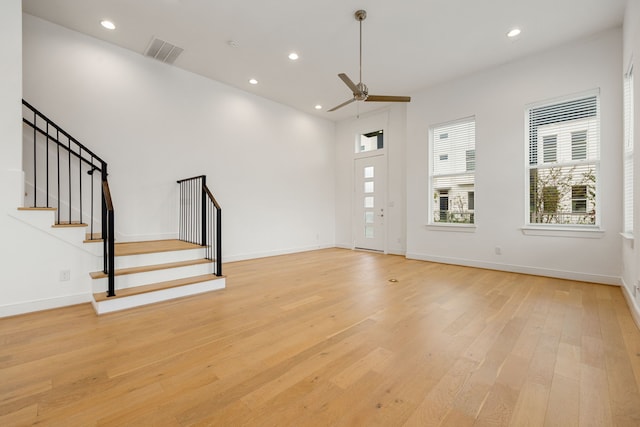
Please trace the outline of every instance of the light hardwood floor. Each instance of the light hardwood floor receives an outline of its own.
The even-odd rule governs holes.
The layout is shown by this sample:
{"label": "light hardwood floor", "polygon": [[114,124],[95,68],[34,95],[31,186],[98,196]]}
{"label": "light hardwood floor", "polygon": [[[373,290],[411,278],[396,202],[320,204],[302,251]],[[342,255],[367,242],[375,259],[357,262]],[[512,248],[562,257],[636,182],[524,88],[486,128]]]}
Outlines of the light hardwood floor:
{"label": "light hardwood floor", "polygon": [[127,426],[176,426],[197,425],[228,426],[478,426],[491,425],[574,426],[640,425],[640,333],[633,322],[620,289],[615,287],[407,260],[402,257],[334,249],[225,264],[226,290],[97,317],[88,304],[0,320],[0,425]]}

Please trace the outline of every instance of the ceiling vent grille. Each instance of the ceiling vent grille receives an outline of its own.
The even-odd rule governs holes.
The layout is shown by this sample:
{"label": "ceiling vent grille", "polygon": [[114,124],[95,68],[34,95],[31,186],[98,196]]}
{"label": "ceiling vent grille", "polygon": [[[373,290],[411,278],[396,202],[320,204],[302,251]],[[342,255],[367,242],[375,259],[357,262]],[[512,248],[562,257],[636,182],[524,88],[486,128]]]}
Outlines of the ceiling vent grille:
{"label": "ceiling vent grille", "polygon": [[158,60],[169,64],[173,64],[184,49],[163,40],[154,37],[145,52],[145,56],[151,57]]}

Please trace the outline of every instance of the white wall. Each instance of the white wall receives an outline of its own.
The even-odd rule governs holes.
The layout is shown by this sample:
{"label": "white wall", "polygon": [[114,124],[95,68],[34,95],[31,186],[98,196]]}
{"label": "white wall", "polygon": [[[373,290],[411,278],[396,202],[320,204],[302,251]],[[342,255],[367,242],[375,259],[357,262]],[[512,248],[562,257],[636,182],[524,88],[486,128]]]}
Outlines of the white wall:
{"label": "white wall", "polygon": [[[353,218],[354,170],[354,160],[356,156],[354,152],[356,136],[361,134],[378,130],[384,130],[384,153],[387,163],[387,189],[385,215],[386,238],[385,251],[388,253],[405,255],[405,176],[406,104],[395,104],[390,107],[364,115],[339,122],[336,131],[336,246],[347,248],[354,248],[354,237],[352,228]],[[375,155],[380,153],[376,152],[363,153],[359,155]],[[355,106],[348,107],[355,110]]]}
{"label": "white wall", "polygon": [[[407,256],[413,258],[615,284],[620,282],[621,252],[620,248],[622,175],[621,151],[622,129],[621,30],[615,29],[476,74],[428,89],[413,96],[407,112]],[[572,235],[568,237],[524,235],[522,229],[525,219],[525,136],[524,109],[527,104],[590,90],[600,88],[601,100],[601,139],[600,192],[598,196],[603,234],[586,238]],[[476,119],[476,153],[475,232],[454,232],[447,228],[426,227],[428,220],[428,130],[429,126],[473,115]],[[500,247],[502,255],[495,254],[495,247]]]}
{"label": "white wall", "polygon": [[[640,0],[630,0],[627,5],[623,29],[623,56],[621,62],[621,73],[625,73],[633,62],[634,72],[634,91],[633,98],[635,111],[634,126],[634,235],[638,235],[640,223],[640,117],[640,65],[638,58],[640,54]],[[631,239],[622,239],[622,278],[625,292],[631,307],[636,323],[640,325],[640,293],[634,291],[634,286],[639,283],[640,259],[640,252],[637,247],[638,243]]]}
{"label": "white wall", "polygon": [[[95,257],[20,221],[14,217],[22,201],[22,127],[21,123],[22,69],[22,16],[20,0],[7,0],[0,3],[0,48],[7,57],[0,64],[0,171],[2,175],[0,197],[0,257],[2,264],[2,277],[0,281],[0,317],[38,309],[43,309],[80,302],[88,301],[89,293],[86,287],[89,278],[76,274],[80,271],[88,271],[94,267]],[[63,282],[58,281],[60,269],[72,270],[71,280]]]}
{"label": "white wall", "polygon": [[225,261],[297,251],[334,245],[334,197],[335,125],[268,100],[159,62],[28,15],[24,15],[24,98],[109,162],[110,183],[116,211],[116,237],[120,240],[142,240],[177,236],[177,179],[206,174],[210,188],[223,208],[223,252]]}

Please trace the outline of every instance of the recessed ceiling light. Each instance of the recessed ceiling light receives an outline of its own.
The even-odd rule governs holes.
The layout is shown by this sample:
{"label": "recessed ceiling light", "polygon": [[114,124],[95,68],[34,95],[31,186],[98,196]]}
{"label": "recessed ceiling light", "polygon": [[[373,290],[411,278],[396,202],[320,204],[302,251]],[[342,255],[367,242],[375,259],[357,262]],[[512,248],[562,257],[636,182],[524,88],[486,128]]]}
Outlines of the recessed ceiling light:
{"label": "recessed ceiling light", "polygon": [[516,36],[520,35],[521,31],[519,28],[514,28],[507,32],[507,37],[512,38],[516,37]]}
{"label": "recessed ceiling light", "polygon": [[103,20],[102,22],[101,20],[101,25],[105,28],[110,30],[114,30],[116,28],[115,24],[111,21],[107,20]]}
{"label": "recessed ceiling light", "polygon": [[249,78],[249,83],[253,85],[254,85],[258,84],[258,82],[255,78],[251,78],[250,80]]}
{"label": "recessed ceiling light", "polygon": [[297,53],[293,52],[289,54],[288,57],[290,60],[294,60],[294,61],[298,59],[299,57],[299,55]]}
{"label": "recessed ceiling light", "polygon": [[318,104],[313,107],[317,110],[321,110],[322,109],[322,105]]}

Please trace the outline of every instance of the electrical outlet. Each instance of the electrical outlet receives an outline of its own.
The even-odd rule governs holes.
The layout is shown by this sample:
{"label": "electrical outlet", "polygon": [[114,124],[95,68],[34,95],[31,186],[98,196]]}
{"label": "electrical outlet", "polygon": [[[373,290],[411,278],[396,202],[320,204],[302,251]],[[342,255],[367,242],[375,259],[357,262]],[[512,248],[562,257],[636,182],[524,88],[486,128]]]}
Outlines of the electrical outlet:
{"label": "electrical outlet", "polygon": [[501,247],[497,247],[499,246],[495,247],[495,254],[497,255],[501,255]]}
{"label": "electrical outlet", "polygon": [[69,281],[70,279],[70,270],[61,270],[59,274],[59,281]]}
{"label": "electrical outlet", "polygon": [[640,281],[634,286],[633,291],[633,296],[636,297],[640,291]]}

